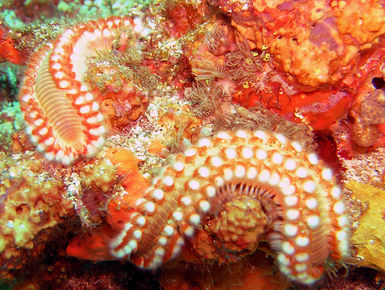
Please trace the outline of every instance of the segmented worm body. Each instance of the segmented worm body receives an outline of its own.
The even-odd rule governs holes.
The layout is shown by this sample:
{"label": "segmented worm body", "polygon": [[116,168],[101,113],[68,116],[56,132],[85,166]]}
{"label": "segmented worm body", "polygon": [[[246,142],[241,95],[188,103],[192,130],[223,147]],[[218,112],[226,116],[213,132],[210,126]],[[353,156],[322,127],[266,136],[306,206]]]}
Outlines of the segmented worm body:
{"label": "segmented worm body", "polygon": [[136,201],[134,210],[125,224],[124,230],[110,242],[111,253],[118,259],[129,259],[140,267],[155,268],[178,254],[186,238],[193,236],[196,228],[202,224],[207,215],[215,216],[224,209],[223,204],[241,197],[247,197],[260,203],[260,210],[268,219],[258,219],[266,234],[272,248],[276,253],[280,270],[291,279],[309,285],[321,277],[326,261],[330,257],[336,260],[346,259],[350,254],[350,225],[340,187],[335,182],[332,171],[323,164],[314,153],[306,152],[298,142],[292,142],[280,134],[273,134],[262,131],[239,131],[235,133],[229,132],[221,132],[211,139],[204,138],[181,154],[177,156],[174,163],[165,169],[161,175],[155,179],[152,186],[145,195]]}
{"label": "segmented worm body", "polygon": [[105,128],[96,95],[83,80],[88,67],[87,58],[96,56],[99,51],[112,50],[113,42],[122,29],[130,29],[135,36],[139,38],[145,36],[149,31],[143,27],[140,19],[113,17],[76,25],[64,31],[57,39],[42,46],[34,52],[28,64],[19,98],[21,106],[27,125],[27,131],[38,150],[45,153],[45,157],[49,160],[55,160],[67,165],[71,163],[80,156],[93,156],[104,143]]}

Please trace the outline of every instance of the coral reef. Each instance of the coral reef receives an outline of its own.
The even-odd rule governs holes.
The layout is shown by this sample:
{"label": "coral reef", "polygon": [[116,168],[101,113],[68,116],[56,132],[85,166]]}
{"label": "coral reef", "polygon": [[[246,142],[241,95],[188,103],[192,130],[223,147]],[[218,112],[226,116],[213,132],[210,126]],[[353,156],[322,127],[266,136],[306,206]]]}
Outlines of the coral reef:
{"label": "coral reef", "polygon": [[0,49],[1,47],[0,54],[0,62],[7,61],[9,61],[13,63],[18,64],[22,63],[24,59],[20,51],[16,49],[16,45],[15,42],[11,36],[6,34],[2,27],[0,21]]}
{"label": "coral reef", "polygon": [[19,103],[15,102],[10,102],[8,103],[4,102],[0,112],[1,121],[0,126],[0,151],[7,153],[12,152],[11,148],[13,139],[14,132],[22,129],[24,125],[24,121],[21,114],[20,109]]}
{"label": "coral reef", "polygon": [[[169,289],[302,288],[304,283],[320,289],[334,289],[358,287],[373,289],[385,281],[382,240],[385,130],[384,107],[384,7],[380,1],[324,1],[194,0],[130,1],[90,0],[84,1],[18,0],[0,2],[0,127],[1,131],[0,166],[0,277],[17,289],[59,288],[118,289],[128,288]],[[137,270],[134,264],[147,268],[160,268],[155,272]],[[68,256],[102,262],[95,265]],[[105,260],[132,261],[123,265]],[[24,84],[18,90],[24,72]]]}
{"label": "coral reef", "polygon": [[[242,289],[260,289],[264,288],[271,289],[287,289],[290,284],[285,278],[274,271],[272,267],[272,260],[267,258],[263,252],[258,252],[253,255],[246,257],[244,263],[234,263],[218,265],[216,264],[210,264],[203,268],[199,266],[199,260],[196,261],[196,264],[191,263],[184,263],[180,261],[173,263],[168,267],[161,271],[159,281],[163,288],[167,290],[182,289],[191,289],[191,285],[195,285],[200,289],[238,289],[242,286]],[[187,267],[187,271],[181,270]]]}
{"label": "coral reef", "polygon": [[355,96],[352,85],[348,87],[346,83],[341,83],[331,88],[324,87],[320,90],[311,89],[289,79],[290,75],[282,73],[277,66],[267,45],[252,49],[248,42],[235,36],[234,29],[224,27],[220,24],[215,24],[209,33],[210,38],[206,38],[197,43],[197,48],[191,51],[194,53],[190,56],[192,65],[192,72],[195,76],[196,88],[202,87],[202,80],[207,85],[211,86],[211,99],[218,98],[214,95],[224,95],[231,96],[232,100],[247,108],[253,108],[261,105],[271,111],[281,115],[289,120],[306,125],[315,130],[326,130],[349,111]]}
{"label": "coral reef", "polygon": [[138,289],[161,290],[160,284],[156,281],[156,276],[136,270],[134,266],[127,265],[123,266],[117,262],[107,262],[95,264],[88,262],[82,262],[62,257],[51,259],[55,257],[55,253],[51,252],[48,258],[42,261],[39,265],[27,266],[24,273],[24,280],[15,282],[11,285],[12,289],[51,289],[58,288],[70,290],[71,289],[109,289],[113,290],[118,289]]}
{"label": "coral reef", "polygon": [[46,159],[55,160],[67,165],[73,162],[80,155],[92,157],[104,143],[104,134],[106,130],[103,124],[103,116],[99,111],[99,104],[93,100],[99,98],[94,92],[83,83],[84,73],[87,69],[85,56],[90,57],[97,55],[98,51],[112,49],[116,33],[125,29],[133,29],[130,33],[140,37],[145,37],[147,33],[143,27],[140,19],[120,18],[116,17],[72,27],[59,36],[55,42],[46,44],[38,49],[31,57],[19,97],[24,116],[28,125],[27,130],[31,136],[31,140],[37,145],[39,150],[45,152]]}
{"label": "coral reef", "polygon": [[378,269],[382,272],[384,271],[383,258],[384,253],[382,241],[383,237],[382,228],[381,224],[384,222],[384,213],[383,202],[385,185],[384,172],[384,163],[385,153],[384,148],[378,148],[372,152],[357,154],[352,158],[347,160],[343,160],[343,166],[347,168],[346,172],[343,175],[343,181],[350,196],[351,202],[350,215],[353,220],[353,229],[354,233],[352,237],[358,265]]}
{"label": "coral reef", "polygon": [[359,218],[359,224],[352,239],[358,260],[358,266],[365,266],[385,271],[383,243],[384,237],[383,229],[384,219],[384,206],[385,191],[367,184],[351,181],[346,184],[346,188],[352,192],[352,198],[359,200],[362,204],[361,216]]}
{"label": "coral reef", "polygon": [[13,158],[9,158],[2,152],[1,163],[0,165],[2,174],[1,180],[0,195],[1,206],[0,209],[1,225],[0,230],[1,234],[0,243],[1,277],[8,277],[7,270],[20,268],[29,260],[40,255],[44,251],[45,245],[48,241],[55,238],[48,230],[63,222],[65,217],[73,215],[71,202],[65,199],[62,195],[65,191],[63,182],[52,177],[46,172],[42,171],[42,162],[31,154],[14,155]]}
{"label": "coral reef", "polygon": [[[257,1],[219,0],[211,1],[226,13],[231,14],[232,22],[242,37],[247,40],[252,48],[256,47],[261,49],[263,45],[267,45],[280,69],[290,74],[290,76],[303,85],[314,87],[338,82],[356,63],[361,48],[370,48],[384,32],[383,20],[384,11],[380,1],[368,1],[363,4],[361,1],[342,1],[337,3],[326,1],[275,1],[269,4],[265,1]],[[360,21],[360,26],[356,29],[358,21]],[[359,11],[366,11],[362,15]],[[314,65],[318,66],[315,70]]]}
{"label": "coral reef", "polygon": [[[141,191],[125,188],[126,192],[114,198],[109,204],[108,217],[110,228],[104,228],[92,235],[76,239],[70,243],[66,253],[74,256],[93,260],[108,259],[128,259],[140,267],[149,268],[156,268],[177,255],[185,242],[184,236],[192,237],[197,227],[204,226],[208,218],[220,217],[206,229],[209,235],[215,235],[217,242],[223,236],[223,253],[246,250],[253,251],[258,242],[258,235],[265,234],[272,248],[277,252],[277,259],[281,271],[291,279],[306,284],[312,284],[321,277],[325,263],[329,255],[337,260],[346,259],[350,256],[349,232],[349,223],[340,189],[334,182],[331,170],[323,166],[314,153],[306,153],[298,141],[290,142],[282,134],[272,135],[262,131],[249,132],[240,130],[235,134],[221,132],[211,139],[205,138],[198,141],[197,146],[191,146],[181,155],[175,156],[175,161],[153,180],[153,186]],[[234,221],[239,231],[232,231]],[[221,249],[216,249],[217,255],[221,256]],[[237,215],[239,219],[233,220],[232,215]],[[248,217],[248,211],[255,211]]]}

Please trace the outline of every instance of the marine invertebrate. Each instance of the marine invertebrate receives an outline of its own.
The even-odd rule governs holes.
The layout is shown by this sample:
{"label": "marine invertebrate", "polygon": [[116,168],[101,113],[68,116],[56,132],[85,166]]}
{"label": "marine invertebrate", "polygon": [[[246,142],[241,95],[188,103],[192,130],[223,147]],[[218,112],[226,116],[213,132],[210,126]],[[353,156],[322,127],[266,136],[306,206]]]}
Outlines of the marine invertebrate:
{"label": "marine invertebrate", "polygon": [[24,60],[24,59],[20,51],[16,49],[14,41],[9,35],[6,35],[5,31],[0,25],[0,49],[1,47],[0,54],[0,62],[5,61],[9,61],[16,64],[21,64]]}
{"label": "marine invertebrate", "polygon": [[[219,249],[220,252],[225,252],[230,258],[231,254],[238,257],[254,252],[259,243],[258,242],[264,234],[264,231],[269,222],[267,217],[262,208],[262,206],[258,199],[251,199],[246,195],[241,195],[241,196],[233,198],[223,204],[223,210],[207,223],[208,224],[205,230],[211,237],[215,237],[214,239],[221,242],[222,249]],[[215,252],[219,252],[217,248]]]}
{"label": "marine invertebrate", "polygon": [[[328,129],[337,120],[346,114],[353,100],[353,93],[347,88],[343,86],[332,90],[320,90],[308,91],[294,82],[290,76],[278,72],[275,66],[275,58],[270,55],[269,48],[265,45],[258,49],[251,50],[248,42],[238,40],[231,51],[218,56],[208,53],[211,44],[207,42],[198,49],[191,60],[192,70],[196,81],[188,95],[195,97],[191,92],[198,93],[197,87],[206,87],[210,84],[215,88],[220,87],[224,93],[231,94],[234,101],[247,108],[262,106],[292,121],[305,124],[316,130]],[[210,95],[203,102],[203,113],[207,115],[205,103],[213,103],[211,99],[216,99],[218,94],[210,91]],[[203,96],[201,89],[199,95]]]}
{"label": "marine invertebrate", "polygon": [[[333,124],[330,128],[337,143],[340,160],[345,160],[357,157],[364,150],[372,151],[379,147],[383,147],[385,143],[384,127],[385,121],[384,115],[385,111],[385,98],[384,89],[383,70],[385,58],[385,48],[379,45],[367,50],[363,50],[359,62],[359,66],[356,71],[352,71],[344,80],[345,85],[349,87],[348,91],[353,91],[344,102],[343,98],[335,107],[339,107],[339,114],[343,118],[337,123]],[[320,123],[324,123],[325,121],[317,122],[324,113],[313,115],[310,120]],[[332,115],[328,114],[326,121],[329,124],[332,119]],[[361,174],[356,174],[356,177],[366,176],[366,173],[361,172]],[[346,166],[347,170],[351,170],[351,166]],[[343,91],[343,87],[340,92]]]}
{"label": "marine invertebrate", "polygon": [[212,31],[208,31],[205,36],[205,42],[207,46],[208,51],[214,55],[219,56],[231,51],[232,45],[234,41],[235,36],[232,28],[224,23],[220,22],[213,27]]}
{"label": "marine invertebrate", "polygon": [[[383,165],[385,162],[385,147],[379,147],[373,151],[364,153],[356,154],[352,157],[348,158],[341,158],[343,165],[343,167],[347,169],[344,173],[344,179],[348,180],[352,180],[357,182],[379,187],[384,183],[385,169]],[[384,188],[385,186],[381,186]]]}
{"label": "marine invertebrate", "polygon": [[99,110],[99,103],[94,100],[98,97],[83,80],[87,67],[87,58],[96,55],[101,50],[112,50],[114,41],[121,30],[131,29],[136,36],[144,36],[147,32],[140,19],[112,17],[77,25],[67,29],[54,41],[43,45],[32,55],[27,68],[23,85],[20,92],[20,103],[27,125],[27,131],[31,136],[31,140],[37,145],[37,149],[44,152],[47,159],[69,164],[81,155],[88,156],[94,155],[104,142],[105,127],[103,123],[103,116]]}
{"label": "marine invertebrate", "polygon": [[36,159],[32,151],[27,154],[20,155],[14,154],[10,157],[1,152],[0,173],[1,171],[0,199],[0,278],[8,277],[10,271],[21,268],[24,264],[38,256],[41,256],[46,243],[54,239],[54,235],[50,234],[64,221],[66,217],[73,215],[72,203],[60,194],[65,192],[63,182],[42,170],[42,161]]}
{"label": "marine invertebrate", "polygon": [[[311,284],[321,277],[328,257],[338,260],[349,258],[350,252],[350,227],[341,190],[336,184],[331,170],[325,166],[314,153],[307,152],[299,142],[290,141],[280,134],[273,134],[260,130],[253,132],[240,130],[235,133],[229,132],[221,132],[211,139],[205,138],[199,140],[197,145],[189,147],[183,154],[176,155],[174,162],[153,180],[152,186],[141,192],[127,192],[113,200],[108,207],[111,229],[104,228],[90,236],[85,237],[87,244],[79,238],[72,241],[67,249],[67,254],[92,259],[128,259],[140,267],[149,268],[156,268],[177,255],[184,243],[185,237],[192,237],[197,227],[204,225],[207,218],[217,216],[227,208],[224,204],[233,200],[256,200],[260,205],[258,218],[260,223],[245,227],[246,221],[237,226],[249,232],[249,226],[255,226],[255,234],[263,232],[276,252],[280,270],[291,279],[306,284]],[[221,235],[225,236],[232,229],[220,229]],[[222,214],[222,222],[228,219]],[[242,210],[243,206],[238,206],[237,211]]]}
{"label": "marine invertebrate", "polygon": [[164,15],[167,22],[165,26],[170,36],[175,37],[179,37],[188,33],[192,29],[200,22],[205,14],[202,13],[205,12],[205,6],[199,4],[202,2],[193,2],[173,0],[166,0],[162,6],[164,7],[165,11]]}
{"label": "marine invertebrate", "polygon": [[259,76],[263,76],[262,72],[266,70],[265,74],[268,74],[272,69],[268,67],[263,65],[263,60],[268,61],[269,59],[269,55],[266,50],[264,46],[260,56],[257,52],[251,51],[251,50],[247,42],[243,41],[244,42],[237,42],[237,49],[232,52],[225,54],[225,60],[226,72],[230,74],[231,78],[234,82],[247,83],[245,82],[257,83]]}
{"label": "marine invertebrate", "polygon": [[[370,48],[378,43],[378,38],[385,33],[384,22],[385,11],[381,1],[366,1],[362,7],[362,1],[338,2],[320,1],[316,3],[312,1],[276,1],[272,2],[266,1],[213,0],[211,5],[217,5],[222,11],[231,16],[232,24],[238,31],[242,38],[248,40],[251,48],[257,48],[261,49],[263,45],[267,45],[280,69],[290,74],[290,78],[306,86],[316,87],[322,85],[336,84],[352,69],[359,59],[360,51],[363,47]],[[357,20],[362,24],[356,29]],[[356,12],[357,11],[365,11],[364,15]]]}
{"label": "marine invertebrate", "polygon": [[[187,97],[191,102],[193,106],[198,105],[198,108],[194,111],[198,117],[201,117],[213,115],[220,110],[219,102],[224,98],[221,97],[225,95],[222,88],[215,86],[211,83],[208,85],[207,83],[200,81],[196,81],[198,82],[193,83],[192,87],[185,90],[185,93]],[[221,105],[224,103],[222,101]]]}
{"label": "marine invertebrate", "polygon": [[383,135],[383,131],[381,134],[376,125],[383,124],[385,123],[385,91],[382,89],[377,89],[367,95],[359,104],[358,112],[352,112],[355,118],[355,122],[352,129],[352,140],[357,144],[364,147],[369,147],[375,143],[379,136]]}
{"label": "marine invertebrate", "polygon": [[357,212],[354,224],[356,224],[357,228],[352,236],[352,242],[354,246],[359,265],[362,266],[377,269],[385,270],[385,256],[384,243],[385,233],[384,229],[385,221],[384,216],[385,208],[384,206],[385,194],[384,190],[366,183],[362,183],[352,180],[347,180],[345,186],[349,190],[351,191],[351,196],[353,200],[357,200],[361,205],[356,207],[355,211]]}

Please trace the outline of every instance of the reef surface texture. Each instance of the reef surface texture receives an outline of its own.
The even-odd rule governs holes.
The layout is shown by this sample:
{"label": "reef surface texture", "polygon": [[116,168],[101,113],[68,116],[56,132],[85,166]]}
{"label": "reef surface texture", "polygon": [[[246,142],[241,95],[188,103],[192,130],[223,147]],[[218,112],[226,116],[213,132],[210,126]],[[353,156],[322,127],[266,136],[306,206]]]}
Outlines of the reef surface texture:
{"label": "reef surface texture", "polygon": [[309,287],[316,289],[379,289],[385,285],[384,209],[385,187],[385,4],[381,1],[274,1],[252,0],[51,1],[18,0],[0,2],[0,286],[18,289],[227,289],[283,289]]}

